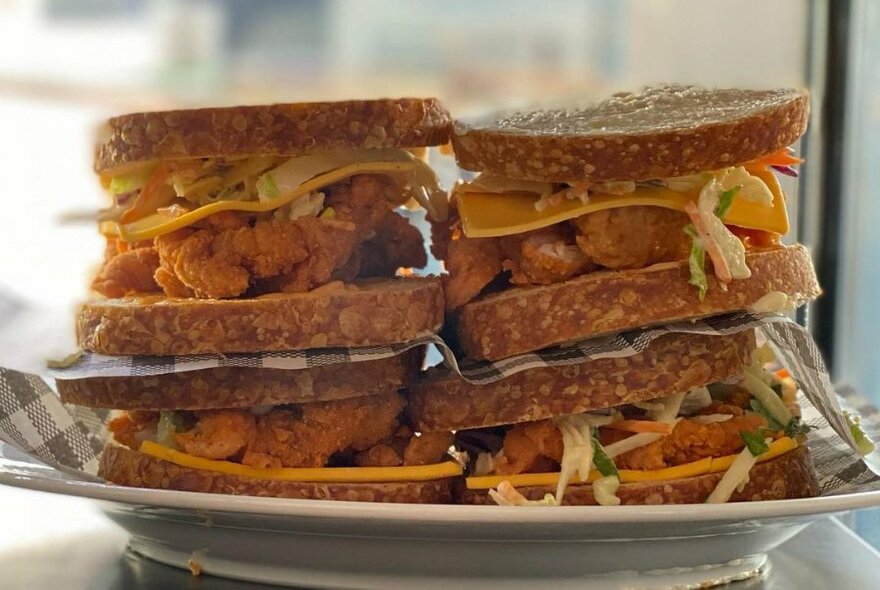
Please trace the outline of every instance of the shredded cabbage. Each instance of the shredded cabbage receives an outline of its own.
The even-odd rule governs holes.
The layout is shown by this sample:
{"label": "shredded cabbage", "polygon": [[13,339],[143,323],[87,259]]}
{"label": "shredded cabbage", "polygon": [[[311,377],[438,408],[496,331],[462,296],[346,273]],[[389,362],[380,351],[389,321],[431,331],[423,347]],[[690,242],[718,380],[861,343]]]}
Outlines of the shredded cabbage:
{"label": "shredded cabbage", "polygon": [[[652,443],[664,436],[658,433],[638,433],[604,447],[605,453],[612,458]],[[654,401],[662,405],[662,409],[649,411],[648,416],[655,421],[675,425],[678,421],[677,417],[686,393],[677,393]]]}
{"label": "shredded cabbage", "polygon": [[711,405],[712,403],[712,398],[708,388],[704,387],[698,387],[686,394],[682,402],[679,412],[680,415],[690,416]]}
{"label": "shredded cabbage", "polygon": [[618,475],[611,475],[600,478],[592,483],[592,488],[595,499],[599,505],[620,505],[621,501],[617,495],[617,491],[620,485],[620,481]]}
{"label": "shredded cabbage", "polygon": [[139,190],[144,187],[155,169],[155,165],[151,165],[129,173],[115,176],[110,179],[109,187],[109,191],[115,195],[122,194]]}
{"label": "shredded cabbage", "polygon": [[745,279],[751,277],[751,272],[746,263],[745,256],[745,248],[743,244],[724,224],[715,213],[719,203],[721,193],[726,190],[719,178],[715,177],[706,184],[701,191],[697,202],[697,208],[708,235],[718,246],[720,254],[726,262],[733,279]]}
{"label": "shredded cabbage", "polygon": [[864,456],[869,454],[875,450],[875,445],[870,439],[861,427],[860,422],[860,416],[851,416],[848,412],[844,412],[851,433],[858,447],[859,452]]}
{"label": "shredded cabbage", "polygon": [[726,168],[720,175],[720,183],[722,191],[736,190],[737,197],[769,207],[773,207],[773,195],[766,183],[761,178],[751,175],[743,166]]}
{"label": "shredded cabbage", "polygon": [[182,415],[175,411],[166,411],[164,410],[160,412],[160,416],[157,428],[157,442],[162,445],[174,449],[178,448],[174,434],[183,430],[183,419]]}
{"label": "shredded cabbage", "polygon": [[698,233],[692,224],[687,224],[682,230],[691,237],[692,243],[688,261],[689,265],[690,277],[688,283],[698,288],[699,297],[700,301],[703,301],[708,290],[708,281],[705,269],[705,248]]}
{"label": "shredded cabbage", "polygon": [[756,462],[756,457],[747,446],[738,454],[729,468],[718,483],[707,499],[705,503],[727,503],[735,490],[747,480],[749,473]]}
{"label": "shredded cabbage", "polygon": [[541,500],[529,500],[524,496],[508,481],[503,481],[498,484],[497,489],[490,489],[488,493],[491,499],[501,506],[558,506],[559,504],[552,494],[547,493]]}
{"label": "shredded cabbage", "polygon": [[793,417],[785,404],[772,388],[758,375],[764,371],[757,371],[752,367],[745,367],[743,375],[742,386],[754,397],[759,401],[766,410],[768,414],[774,418],[779,424],[788,425]]}

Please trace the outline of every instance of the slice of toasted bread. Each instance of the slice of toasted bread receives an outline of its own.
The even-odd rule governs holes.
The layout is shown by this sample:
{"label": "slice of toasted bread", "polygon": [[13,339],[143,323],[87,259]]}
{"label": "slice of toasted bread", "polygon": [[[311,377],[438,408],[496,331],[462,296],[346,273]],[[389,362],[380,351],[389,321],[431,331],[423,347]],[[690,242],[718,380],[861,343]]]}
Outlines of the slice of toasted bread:
{"label": "slice of toasted bread", "polygon": [[[820,493],[808,448],[801,446],[772,460],[756,464],[749,473],[749,480],[742,491],[736,491],[731,498],[732,502],[775,500],[814,497]],[[721,472],[668,481],[628,483],[621,484],[617,491],[622,505],[703,504],[725,473]],[[591,485],[570,485],[566,490],[563,500],[564,505],[596,505]],[[463,489],[460,494],[460,502],[466,504],[494,504],[486,490]],[[540,500],[548,493],[553,494],[556,489],[549,486],[530,486],[517,488],[529,500]]]}
{"label": "slice of toasted bread", "polygon": [[755,336],[752,330],[728,336],[714,336],[690,334],[669,334],[658,338],[643,352],[628,357],[598,359],[574,365],[529,369],[488,385],[473,385],[452,373],[437,371],[409,387],[408,413],[415,428],[421,432],[461,430],[525,422],[600,409],[641,401],[692,389],[739,375],[755,348]]}
{"label": "slice of toasted bread", "polygon": [[108,123],[109,136],[98,148],[94,164],[95,171],[100,172],[128,164],[148,161],[216,157],[241,157],[255,155],[295,155],[317,151],[399,147],[403,148],[439,145],[448,142],[451,126],[451,117],[444,107],[434,98],[399,98],[267,105],[135,113],[111,118]]}
{"label": "slice of toasted bread", "polygon": [[335,347],[354,347],[404,342],[425,333],[438,330],[443,320],[443,296],[439,278],[430,277],[370,280],[357,283],[332,283],[307,293],[280,293],[245,299],[213,300],[181,299],[151,296],[96,300],[85,304],[80,308],[77,319],[78,342],[83,349],[110,355],[173,355],[269,351]]}
{"label": "slice of toasted bread", "polygon": [[297,370],[233,367],[225,367],[152,376],[100,377],[55,381],[63,403],[90,407],[126,410],[160,410],[164,409],[195,410],[230,408],[247,408],[264,405],[296,404],[367,396],[397,390],[416,378],[424,356],[424,347],[418,347],[398,355],[382,359],[320,366]]}
{"label": "slice of toasted bread", "polygon": [[751,278],[731,281],[725,290],[712,273],[708,275],[709,289],[705,300],[699,301],[697,289],[688,283],[689,275],[688,261],[657,264],[643,269],[589,273],[564,282],[543,286],[512,288],[468,303],[461,309],[456,326],[458,344],[468,358],[495,360],[556,345],[646,326],[715,315],[747,309],[768,293],[781,292],[803,304],[821,293],[808,252],[804,246],[786,246],[750,251],[747,255],[747,263],[752,272]]}
{"label": "slice of toasted bread", "polygon": [[369,483],[316,483],[274,480],[263,480],[184,467],[127,448],[109,445],[102,454],[99,465],[98,475],[115,484],[134,487],[212,493],[305,499],[336,500],[372,502],[425,503],[445,504],[452,503],[453,478],[424,481]]}
{"label": "slice of toasted bread", "polygon": [[572,107],[493,115],[472,123],[456,121],[452,141],[458,165],[469,170],[490,172],[516,178],[555,182],[587,181],[593,183],[618,180],[643,180],[679,176],[742,164],[790,145],[806,130],[809,112],[809,96],[805,91],[785,89],[768,90],[714,89],[677,86],[662,86],[643,90],[638,94],[622,93],[602,102]]}

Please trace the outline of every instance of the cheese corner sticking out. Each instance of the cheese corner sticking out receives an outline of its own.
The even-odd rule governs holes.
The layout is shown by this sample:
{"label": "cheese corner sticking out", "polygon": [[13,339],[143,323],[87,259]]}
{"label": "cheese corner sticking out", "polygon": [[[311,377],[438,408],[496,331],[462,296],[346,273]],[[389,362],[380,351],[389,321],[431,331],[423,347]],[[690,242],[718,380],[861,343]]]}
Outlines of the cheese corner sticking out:
{"label": "cheese corner sticking out", "polygon": [[[685,203],[698,199],[699,189],[680,193],[664,188],[640,187],[633,192],[623,195],[611,195],[591,193],[588,202],[584,203],[577,199],[560,199],[559,203],[549,205],[540,212],[534,206],[539,195],[520,191],[503,194],[457,190],[458,208],[464,233],[468,237],[475,238],[511,235],[542,228],[586,214],[608,209],[641,205],[662,207],[684,212]],[[724,220],[726,224],[784,235],[790,231],[784,197],[778,181],[772,172],[765,170],[752,170],[751,174],[761,179],[773,195],[773,204],[770,208],[764,204],[746,199],[735,199]]]}

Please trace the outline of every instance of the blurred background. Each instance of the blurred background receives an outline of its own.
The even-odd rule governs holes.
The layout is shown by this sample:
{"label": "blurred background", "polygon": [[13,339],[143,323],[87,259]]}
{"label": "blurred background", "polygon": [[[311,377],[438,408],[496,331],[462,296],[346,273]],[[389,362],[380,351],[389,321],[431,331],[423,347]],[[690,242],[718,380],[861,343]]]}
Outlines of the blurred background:
{"label": "blurred background", "polygon": [[[799,182],[785,185],[793,201],[798,238],[812,247],[827,295],[811,310],[810,322],[834,367],[835,378],[848,382],[880,402],[880,312],[876,304],[880,287],[880,201],[875,194],[880,175],[880,2],[799,0],[558,0],[552,3],[515,0],[410,2],[405,0],[255,0],[245,1],[97,0],[0,0],[0,143],[6,192],[0,217],[0,317],[9,317],[4,333],[15,335],[0,342],[0,364],[19,365],[72,348],[70,323],[74,302],[85,296],[89,278],[101,256],[102,243],[92,223],[81,221],[104,203],[91,167],[92,139],[103,118],[125,112],[183,107],[409,95],[437,95],[458,116],[572,96],[600,97],[614,91],[663,82],[755,87],[808,86],[813,93],[813,122],[799,150],[807,159]],[[454,176],[454,165],[435,158],[448,184]]]}

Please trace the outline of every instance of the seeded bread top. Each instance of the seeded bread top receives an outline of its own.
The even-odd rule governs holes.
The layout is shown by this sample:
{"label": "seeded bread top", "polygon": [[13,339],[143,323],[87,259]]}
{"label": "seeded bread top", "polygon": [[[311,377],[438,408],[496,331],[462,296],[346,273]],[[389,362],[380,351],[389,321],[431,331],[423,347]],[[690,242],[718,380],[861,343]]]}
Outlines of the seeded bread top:
{"label": "seeded bread top", "polygon": [[125,165],[149,161],[214,157],[240,157],[254,155],[292,155],[325,150],[422,147],[442,144],[448,142],[451,126],[451,116],[437,99],[431,97],[281,104],[136,113],[111,118],[107,124],[108,137],[98,146],[94,166],[98,173]]}
{"label": "seeded bread top", "polygon": [[620,93],[602,102],[519,112],[494,114],[474,121],[455,121],[452,142],[459,165],[469,170],[491,172],[515,178],[554,182],[636,180],[681,176],[745,163],[789,145],[802,135],[806,128],[809,114],[809,96],[806,91],[787,89],[763,90],[711,89],[689,86],[662,86],[645,89],[638,94]]}

